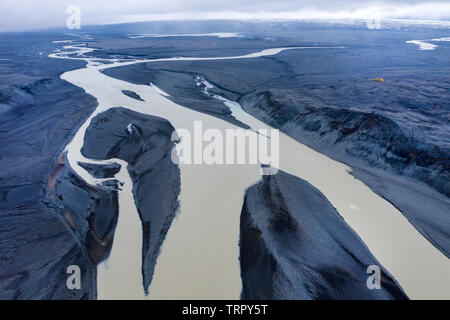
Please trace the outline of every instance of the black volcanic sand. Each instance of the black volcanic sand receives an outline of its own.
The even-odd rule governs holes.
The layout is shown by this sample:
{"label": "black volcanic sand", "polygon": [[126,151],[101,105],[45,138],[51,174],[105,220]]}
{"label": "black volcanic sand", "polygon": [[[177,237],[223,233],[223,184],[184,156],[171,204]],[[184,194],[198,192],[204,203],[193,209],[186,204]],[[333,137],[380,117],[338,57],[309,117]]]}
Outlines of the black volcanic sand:
{"label": "black volcanic sand", "polygon": [[121,165],[116,163],[106,164],[97,164],[78,162],[79,165],[90,173],[93,177],[101,179],[106,178],[112,178],[120,171],[121,167]]}
{"label": "black volcanic sand", "polygon": [[[171,161],[171,152],[174,144],[171,140],[171,136],[174,129],[167,120],[152,116],[142,114],[120,107],[110,109],[96,116],[92,121],[86,132],[84,145],[82,151],[84,156],[93,159],[101,159],[120,158],[128,163],[127,168],[133,182],[133,195],[142,224],[143,236],[142,263],[143,285],[146,292],[151,282],[157,258],[160,248],[178,208],[178,197],[180,190],[180,168]],[[131,124],[131,134],[126,128]]]}
{"label": "black volcanic sand", "polygon": [[91,262],[95,265],[102,261],[108,256],[111,249],[118,217],[118,196],[119,182],[115,180],[108,185],[94,186],[89,185],[77,175],[69,165],[64,153],[52,169],[47,184],[45,202],[60,213],[66,224],[71,230],[89,257]]}
{"label": "black volcanic sand", "polygon": [[140,101],[144,101],[138,94],[132,91],[128,90],[122,90],[121,92],[125,95],[132,98],[137,100]]}
{"label": "black volcanic sand", "polygon": [[[51,172],[57,162],[59,156],[78,128],[95,108],[97,102],[82,90],[67,83],[58,77],[62,72],[83,67],[83,62],[51,59],[45,56],[57,46],[50,41],[55,38],[50,34],[14,34],[0,34],[0,59],[0,78],[0,168],[0,261],[0,299],[94,299],[96,295],[96,269],[82,243],[64,217],[64,208],[56,207],[45,200],[47,185],[52,176]],[[81,270],[81,290],[69,290],[66,285],[67,269],[71,265],[78,265]],[[84,217],[86,213],[74,212],[81,215],[77,218]]]}
{"label": "black volcanic sand", "polygon": [[[396,282],[376,260],[355,232],[349,227],[321,192],[307,182],[283,172],[279,171],[275,176],[266,176],[257,184],[246,190],[241,216],[240,249],[241,274],[243,281],[242,299],[407,299],[406,295]],[[381,270],[381,289],[368,289],[367,280],[369,276],[366,272],[369,265],[379,265]]]}

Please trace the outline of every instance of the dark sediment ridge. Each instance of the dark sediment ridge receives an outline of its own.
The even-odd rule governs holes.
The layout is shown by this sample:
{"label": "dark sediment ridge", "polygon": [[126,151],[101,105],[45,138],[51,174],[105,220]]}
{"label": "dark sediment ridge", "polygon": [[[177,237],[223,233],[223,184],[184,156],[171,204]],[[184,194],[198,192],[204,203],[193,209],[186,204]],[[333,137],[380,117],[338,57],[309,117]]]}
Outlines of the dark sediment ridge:
{"label": "dark sediment ridge", "polygon": [[374,112],[366,112],[328,107],[316,107],[311,105],[303,104],[296,94],[287,90],[279,90],[273,89],[257,91],[246,95],[240,100],[244,109],[267,121],[298,139],[307,140],[310,144],[333,146],[333,153],[342,157],[351,156],[373,167],[391,171],[396,174],[411,177],[424,182],[445,195],[450,197],[450,159],[448,159],[448,150],[435,145],[423,143],[412,136],[408,136],[397,123],[390,119]]}
{"label": "dark sediment ridge", "polygon": [[[96,299],[96,270],[83,243],[86,233],[82,226],[86,212],[80,212],[75,200],[69,195],[64,195],[64,201],[70,202],[71,208],[64,208],[63,202],[56,198],[58,204],[46,201],[47,188],[48,184],[57,185],[59,190],[62,177],[53,173],[55,166],[59,167],[62,173],[70,175],[63,158],[58,159],[63,149],[81,124],[95,108],[96,104],[95,100],[80,89],[69,84],[59,78],[59,74],[66,69],[83,67],[81,62],[48,62],[44,59],[37,64],[27,56],[15,61],[11,67],[14,71],[9,77],[12,83],[27,73],[33,74],[34,79],[26,84],[12,85],[0,91],[0,103],[9,107],[0,113],[0,166],[7,169],[0,172],[0,299]],[[78,265],[81,271],[81,290],[68,290],[66,283],[69,276],[66,269],[71,265]],[[78,223],[73,229],[66,218],[65,214]],[[89,200],[83,205],[91,205]],[[70,181],[64,186],[69,187]]]}
{"label": "dark sediment ridge", "polygon": [[[241,273],[243,282],[242,299],[407,299],[406,295],[396,282],[376,260],[355,232],[351,229],[323,195],[306,181],[280,171],[275,176],[263,176],[263,180],[246,191],[241,217],[240,248]],[[367,268],[371,265],[379,265],[381,272],[381,289],[368,289],[367,284]]]}
{"label": "dark sediment ridge", "polygon": [[90,173],[93,177],[101,179],[108,178],[112,178],[120,171],[121,167],[121,165],[116,163],[106,164],[100,164],[102,165],[97,164],[78,162],[79,165]]}
{"label": "dark sediment ridge", "polygon": [[142,225],[143,235],[142,262],[143,285],[146,292],[152,280],[154,269],[160,248],[178,208],[178,197],[180,190],[180,175],[179,168],[171,161],[171,152],[174,144],[171,140],[171,135],[174,129],[167,120],[152,116],[142,114],[119,107],[110,109],[96,116],[87,130],[82,151],[83,155],[92,159],[101,159],[120,158],[128,163],[127,168],[133,183],[133,195]]}
{"label": "dark sediment ridge", "polygon": [[140,101],[144,101],[138,94],[132,91],[128,90],[122,90],[121,92],[125,95],[136,100]]}
{"label": "dark sediment ridge", "polygon": [[70,166],[67,161],[65,152],[63,152],[51,171],[50,177],[47,183],[45,201],[48,206],[59,213],[63,222],[71,231],[84,251],[90,259],[90,261],[94,266],[105,259],[109,254],[113,242],[118,216],[118,180],[109,186],[92,186],[88,184],[77,175]]}
{"label": "dark sediment ridge", "polygon": [[450,257],[450,234],[447,226],[450,225],[450,201],[448,197],[450,193],[449,159],[447,151],[429,143],[424,143],[405,134],[403,129],[395,122],[376,113],[324,107],[315,107],[310,105],[299,103],[296,96],[286,90],[265,90],[253,92],[244,96],[240,101],[244,109],[251,114],[310,147],[352,167],[354,176],[361,180],[381,196],[397,207],[420,232],[445,254]]}

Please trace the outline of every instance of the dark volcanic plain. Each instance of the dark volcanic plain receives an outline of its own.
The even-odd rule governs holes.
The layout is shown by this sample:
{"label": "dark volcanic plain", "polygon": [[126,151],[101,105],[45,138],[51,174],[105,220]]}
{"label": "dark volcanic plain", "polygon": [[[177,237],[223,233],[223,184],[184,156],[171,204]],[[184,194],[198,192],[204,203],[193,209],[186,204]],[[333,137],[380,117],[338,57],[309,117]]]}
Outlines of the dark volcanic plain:
{"label": "dark volcanic plain", "polygon": [[[93,54],[100,58],[152,58],[182,56],[217,56],[240,55],[274,47],[295,46],[322,46],[343,48],[291,50],[275,56],[243,60],[180,62],[163,62],[108,69],[106,75],[134,83],[145,84],[153,83],[169,94],[176,103],[240,125],[224,105],[202,94],[194,80],[198,74],[215,85],[215,92],[240,103],[247,112],[309,146],[352,167],[352,174],[397,207],[421,233],[446,255],[450,256],[449,116],[450,108],[449,44],[443,41],[434,51],[419,51],[416,45],[404,43],[408,40],[449,37],[449,29],[414,26],[394,26],[380,30],[367,30],[363,24],[273,23],[220,22],[155,23],[89,27],[69,36],[64,29],[29,33],[0,34],[0,165],[3,169],[0,175],[0,299],[96,299],[96,265],[107,257],[111,248],[118,215],[118,181],[113,181],[94,187],[83,181],[68,165],[64,149],[80,126],[96,107],[96,100],[78,88],[60,79],[61,73],[83,67],[84,62],[47,58],[48,54],[64,45],[51,41],[71,39],[97,49]],[[280,172],[277,176],[265,178],[247,190],[241,218],[241,262],[243,282],[242,297],[252,299],[402,299],[407,298],[386,269],[382,271],[383,291],[365,291],[365,267],[377,261],[320,192],[304,181]],[[121,158],[128,163],[127,169],[133,179],[133,193],[143,227],[143,284],[145,288],[150,284],[158,252],[178,206],[179,170],[169,159],[172,127],[166,120],[135,113],[118,106],[96,116],[87,132],[82,154],[93,159]],[[192,33],[239,32],[247,36],[242,38],[188,37],[129,39],[131,33]],[[119,165],[80,164],[96,178],[110,178],[121,169]],[[66,286],[68,265],[79,265],[82,273],[82,290],[69,290]],[[256,223],[256,218],[271,222],[269,230]],[[329,255],[319,257],[310,253],[312,247]],[[125,95],[140,100],[134,92],[123,91]],[[293,216],[304,224],[293,223]],[[372,81],[381,76],[385,82]],[[321,211],[321,220],[313,213]],[[347,265],[345,272],[339,263]]]}

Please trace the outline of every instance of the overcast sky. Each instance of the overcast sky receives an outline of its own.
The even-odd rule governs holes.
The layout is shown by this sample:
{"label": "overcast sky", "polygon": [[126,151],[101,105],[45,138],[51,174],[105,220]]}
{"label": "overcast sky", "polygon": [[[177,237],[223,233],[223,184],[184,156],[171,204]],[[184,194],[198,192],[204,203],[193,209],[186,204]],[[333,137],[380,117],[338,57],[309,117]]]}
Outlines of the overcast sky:
{"label": "overcast sky", "polygon": [[81,10],[82,25],[154,20],[189,19],[276,19],[280,18],[293,19],[305,19],[322,18],[326,19],[347,18],[399,18],[433,20],[450,20],[450,0],[292,0],[105,0],[101,1],[95,0],[0,0],[0,31],[9,31],[34,30],[52,27],[65,27],[68,15],[66,11],[69,5],[78,5]]}

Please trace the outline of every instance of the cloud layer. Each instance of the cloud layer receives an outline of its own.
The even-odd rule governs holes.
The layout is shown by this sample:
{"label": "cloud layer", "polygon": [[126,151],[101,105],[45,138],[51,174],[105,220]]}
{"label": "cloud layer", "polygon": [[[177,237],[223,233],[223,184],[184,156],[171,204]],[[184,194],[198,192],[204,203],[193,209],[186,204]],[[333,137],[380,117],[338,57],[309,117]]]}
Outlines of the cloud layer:
{"label": "cloud layer", "polygon": [[189,20],[198,19],[324,19],[357,18],[365,19],[374,18],[400,18],[434,20],[450,20],[450,2],[446,0],[386,0],[382,1],[366,0],[251,0],[244,1],[240,0],[125,0],[111,0],[107,1],[89,0],[0,0],[0,31],[11,31],[34,30],[52,27],[65,27],[67,16],[66,10],[69,5],[77,5],[81,8],[83,24],[102,24],[135,21],[185,19]]}

